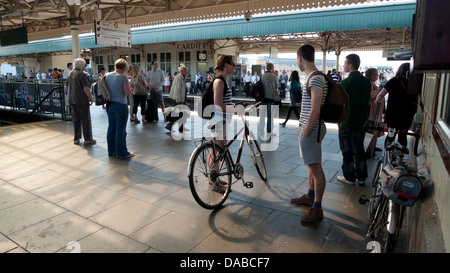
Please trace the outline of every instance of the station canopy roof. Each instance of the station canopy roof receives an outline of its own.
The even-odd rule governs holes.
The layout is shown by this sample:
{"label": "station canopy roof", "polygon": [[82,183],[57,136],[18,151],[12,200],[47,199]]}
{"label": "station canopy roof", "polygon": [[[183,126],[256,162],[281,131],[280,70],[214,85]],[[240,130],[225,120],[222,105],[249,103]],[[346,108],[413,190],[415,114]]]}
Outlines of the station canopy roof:
{"label": "station canopy roof", "polygon": [[[93,32],[93,18],[130,24],[132,31],[132,45],[197,40],[232,39],[238,44],[240,52],[252,53],[270,46],[278,48],[280,52],[289,51],[305,41],[312,43],[324,50],[355,48],[364,49],[405,46],[411,46],[411,34],[412,18],[415,11],[415,1],[409,0],[282,0],[257,0],[253,1],[231,0],[105,0],[98,1],[80,0],[24,0],[8,1],[0,0],[0,13],[3,30],[23,26],[27,27],[29,44],[0,47],[0,56],[5,56],[67,51],[71,49],[70,27],[67,18],[78,18],[80,33],[80,48],[96,48]],[[244,14],[248,9],[253,17],[248,23],[244,18]]]}

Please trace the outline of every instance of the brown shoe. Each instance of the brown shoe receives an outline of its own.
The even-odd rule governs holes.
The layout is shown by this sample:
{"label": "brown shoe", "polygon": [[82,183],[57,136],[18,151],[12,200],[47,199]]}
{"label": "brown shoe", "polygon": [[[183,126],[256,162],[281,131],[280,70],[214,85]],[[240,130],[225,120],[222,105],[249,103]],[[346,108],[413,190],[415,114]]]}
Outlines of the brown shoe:
{"label": "brown shoe", "polygon": [[301,217],[301,222],[306,223],[310,223],[314,222],[323,218],[323,211],[321,208],[317,208],[311,207],[308,212]]}
{"label": "brown shoe", "polygon": [[308,197],[305,193],[303,196],[299,197],[291,198],[291,203],[294,204],[301,205],[312,206],[314,202],[314,198]]}

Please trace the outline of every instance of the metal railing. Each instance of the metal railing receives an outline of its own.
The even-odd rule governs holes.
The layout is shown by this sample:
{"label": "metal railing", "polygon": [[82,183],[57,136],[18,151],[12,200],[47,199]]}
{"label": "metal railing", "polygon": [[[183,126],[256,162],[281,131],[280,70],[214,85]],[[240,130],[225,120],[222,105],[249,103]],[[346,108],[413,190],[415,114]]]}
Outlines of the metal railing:
{"label": "metal railing", "polygon": [[67,120],[67,108],[65,103],[64,80],[35,81],[8,81],[0,82],[0,106],[6,109],[8,108],[13,111],[21,111],[30,112],[25,121],[29,120],[30,117],[35,114],[40,115],[60,115],[62,120]]}

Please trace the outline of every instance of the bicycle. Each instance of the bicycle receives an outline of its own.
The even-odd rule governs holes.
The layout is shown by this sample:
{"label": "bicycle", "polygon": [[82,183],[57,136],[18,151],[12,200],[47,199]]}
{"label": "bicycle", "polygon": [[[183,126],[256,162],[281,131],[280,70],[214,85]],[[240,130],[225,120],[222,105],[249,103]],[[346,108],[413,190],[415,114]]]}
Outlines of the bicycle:
{"label": "bicycle", "polygon": [[[216,209],[222,206],[231,191],[231,185],[242,179],[244,188],[253,188],[253,182],[246,182],[244,178],[244,167],[240,162],[243,150],[244,141],[246,141],[249,147],[253,161],[259,176],[265,182],[267,179],[267,172],[259,143],[253,133],[250,129],[245,114],[240,116],[244,125],[228,143],[222,145],[217,142],[215,138],[209,139],[204,137],[200,139],[195,139],[194,142],[201,142],[193,152],[190,158],[188,166],[188,176],[190,188],[193,196],[197,203],[204,208],[209,209]],[[236,161],[233,160],[229,148],[242,132],[243,135],[240,144]],[[248,106],[244,111],[249,112],[260,103]],[[238,180],[232,182],[232,175]],[[215,125],[212,125],[208,127],[212,130]]]}
{"label": "bicycle", "polygon": [[[385,140],[383,156],[380,157],[377,163],[373,179],[371,183],[372,191],[372,195],[369,200],[364,194],[359,199],[359,204],[365,204],[369,201],[369,221],[366,232],[366,237],[370,238],[378,244],[380,252],[387,253],[394,251],[400,234],[406,208],[413,206],[419,196],[422,189],[422,182],[423,176],[415,170],[411,170],[404,162],[399,162],[398,158],[402,158],[404,154],[409,154],[409,149],[395,142],[395,137],[398,132],[392,128],[388,128],[388,135]],[[418,138],[420,137],[417,130],[413,133],[407,132],[407,135],[414,136],[414,154],[417,155]],[[378,130],[382,130],[383,128],[370,126],[370,129]]]}

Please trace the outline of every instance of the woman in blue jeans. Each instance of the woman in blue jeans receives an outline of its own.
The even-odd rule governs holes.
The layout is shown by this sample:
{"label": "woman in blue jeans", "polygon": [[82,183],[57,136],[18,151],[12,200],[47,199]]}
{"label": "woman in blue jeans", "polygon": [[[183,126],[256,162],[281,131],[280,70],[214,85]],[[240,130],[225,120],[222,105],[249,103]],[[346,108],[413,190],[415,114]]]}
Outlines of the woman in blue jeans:
{"label": "woman in blue jeans", "polygon": [[127,97],[133,96],[126,74],[129,68],[128,63],[123,59],[118,59],[115,63],[115,71],[106,75],[105,80],[109,90],[111,99],[107,104],[108,125],[107,136],[108,152],[109,156],[114,156],[125,159],[135,156],[127,150],[126,139],[127,132],[126,131],[126,127],[128,119],[128,110]]}

